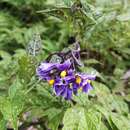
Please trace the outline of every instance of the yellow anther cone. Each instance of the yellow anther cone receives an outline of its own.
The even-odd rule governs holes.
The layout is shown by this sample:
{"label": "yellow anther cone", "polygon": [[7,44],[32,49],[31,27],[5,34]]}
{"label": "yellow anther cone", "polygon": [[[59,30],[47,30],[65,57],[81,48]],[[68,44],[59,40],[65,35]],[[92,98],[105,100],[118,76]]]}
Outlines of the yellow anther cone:
{"label": "yellow anther cone", "polygon": [[48,80],[48,83],[51,85],[53,85],[55,81],[54,79],[50,79],[52,80]]}
{"label": "yellow anther cone", "polygon": [[60,75],[63,79],[67,74],[67,72],[65,70],[61,72]]}
{"label": "yellow anther cone", "polygon": [[87,82],[90,83],[91,81],[92,80],[88,80],[87,78]]}
{"label": "yellow anther cone", "polygon": [[76,83],[79,84],[81,83],[81,78],[79,77],[76,78]]}

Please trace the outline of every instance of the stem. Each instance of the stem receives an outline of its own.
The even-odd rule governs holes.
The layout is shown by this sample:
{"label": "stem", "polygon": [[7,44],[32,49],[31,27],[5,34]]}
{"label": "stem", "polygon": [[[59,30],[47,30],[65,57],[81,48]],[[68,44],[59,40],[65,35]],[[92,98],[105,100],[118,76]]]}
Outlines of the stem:
{"label": "stem", "polygon": [[25,95],[29,93],[36,85],[37,84],[42,80],[40,79],[32,85],[25,93]]}

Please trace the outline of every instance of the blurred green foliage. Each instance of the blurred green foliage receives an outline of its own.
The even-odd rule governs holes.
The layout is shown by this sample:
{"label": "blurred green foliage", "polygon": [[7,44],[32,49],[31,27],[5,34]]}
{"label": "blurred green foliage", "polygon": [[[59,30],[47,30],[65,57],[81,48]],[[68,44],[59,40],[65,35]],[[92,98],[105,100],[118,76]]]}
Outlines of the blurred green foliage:
{"label": "blurred green foliage", "polygon": [[[13,128],[16,130],[23,130],[32,125],[39,130],[47,130],[45,129],[59,130],[130,130],[130,71],[128,71],[130,68],[130,0],[1,0],[0,3],[0,77],[0,130],[6,130],[6,128]],[[79,70],[89,73],[97,73],[97,80],[93,82],[94,89],[88,94],[90,95],[81,94],[73,99],[74,103],[62,100],[53,95],[51,87],[44,83],[38,80],[35,74],[35,70],[38,64],[47,57],[50,53],[59,51],[68,46],[68,39],[71,36],[75,36],[80,41],[81,49],[81,58],[85,65],[85,66]],[[28,43],[35,33],[39,33],[42,40],[42,51],[38,56],[34,57],[26,54],[26,48]],[[34,119],[36,122],[32,123]]]}

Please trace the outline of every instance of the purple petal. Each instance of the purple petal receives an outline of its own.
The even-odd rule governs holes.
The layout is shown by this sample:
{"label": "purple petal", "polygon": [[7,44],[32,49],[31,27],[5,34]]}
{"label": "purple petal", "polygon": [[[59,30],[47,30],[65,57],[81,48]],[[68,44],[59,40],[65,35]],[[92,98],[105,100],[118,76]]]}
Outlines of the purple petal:
{"label": "purple petal", "polygon": [[55,68],[56,67],[56,63],[41,63],[41,65],[39,67],[42,71],[43,72],[45,73]]}
{"label": "purple petal", "polygon": [[51,70],[53,70],[56,66],[56,64],[52,63],[54,64],[50,63],[41,63],[41,64],[36,70],[37,75],[42,79],[45,79],[46,80],[50,78],[49,74]]}
{"label": "purple petal", "polygon": [[74,82],[73,86],[72,90],[73,88],[73,93],[76,95],[78,91],[79,85],[75,83]]}
{"label": "purple petal", "polygon": [[63,78],[57,77],[56,77],[55,81],[55,85],[60,85],[58,86],[62,85],[66,85],[66,86],[70,83],[74,82],[75,81],[75,77],[73,76],[67,76]]}
{"label": "purple petal", "polygon": [[88,80],[86,79],[91,80],[95,80],[96,76],[96,75],[85,74],[83,73],[77,73],[79,74],[75,74],[80,77],[84,80]]}
{"label": "purple petal", "polygon": [[72,89],[68,88],[68,86],[66,86],[62,94],[61,94],[66,100],[70,100],[72,97]]}
{"label": "purple petal", "polygon": [[73,76],[67,76],[63,79],[68,83],[71,83],[75,81],[75,77]]}
{"label": "purple petal", "polygon": [[74,75],[74,70],[73,69],[69,69],[67,72],[67,75],[70,76]]}
{"label": "purple petal", "polygon": [[58,78],[55,79],[55,85],[58,86],[56,85],[60,86],[63,85],[67,85],[67,82],[64,80],[58,77]]}
{"label": "purple petal", "polygon": [[86,93],[90,92],[88,91],[91,90],[93,89],[91,85],[89,84],[91,83],[88,83],[84,86],[83,87],[82,91]]}
{"label": "purple petal", "polygon": [[65,86],[61,85],[63,86],[56,85],[53,87],[55,92],[57,96],[59,96],[64,92]]}
{"label": "purple petal", "polygon": [[67,92],[68,94],[67,90],[68,92],[67,88],[68,90],[67,85],[64,89],[64,90],[61,94],[65,99],[67,96]]}
{"label": "purple petal", "polygon": [[71,64],[70,60],[69,59],[67,60],[63,63],[61,64],[57,64],[56,67],[57,65],[57,69],[59,69],[61,71],[66,70],[70,68]]}
{"label": "purple petal", "polygon": [[67,95],[66,99],[69,100],[72,98],[72,89],[68,88]]}
{"label": "purple petal", "polygon": [[39,78],[45,80],[49,80],[51,77],[47,74],[49,73],[44,73],[41,68],[37,68],[36,73],[38,77],[39,75]]}

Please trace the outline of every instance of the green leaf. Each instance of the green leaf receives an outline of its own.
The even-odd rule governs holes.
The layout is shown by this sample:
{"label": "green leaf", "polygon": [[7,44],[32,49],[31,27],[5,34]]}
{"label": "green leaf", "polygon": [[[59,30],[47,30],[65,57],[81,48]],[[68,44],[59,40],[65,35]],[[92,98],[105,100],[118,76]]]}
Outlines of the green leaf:
{"label": "green leaf", "polygon": [[19,90],[19,93],[22,87],[22,84],[20,82],[18,78],[16,78],[16,81],[15,79],[13,83],[10,87],[8,92],[9,94],[10,99],[11,98],[15,97],[18,93]]}
{"label": "green leaf", "polygon": [[72,107],[74,108],[69,108],[65,113],[63,120],[63,126],[64,124],[63,130],[79,130],[80,127],[80,130],[88,130],[88,127],[86,121],[85,112],[84,114],[84,109],[80,107]]}
{"label": "green leaf", "polygon": [[130,12],[128,12],[117,16],[117,20],[122,21],[129,21],[130,19]]}
{"label": "green leaf", "polygon": [[93,81],[92,84],[94,88],[92,91],[89,92],[92,92],[94,95],[94,93],[98,96],[104,97],[102,96],[110,94],[110,91],[106,85],[102,83],[95,81]]}
{"label": "green leaf", "polygon": [[74,95],[73,98],[74,101],[79,105],[87,105],[89,108],[90,102],[88,98],[88,94],[80,92],[79,91],[78,95]]}
{"label": "green leaf", "polygon": [[71,0],[64,0],[62,1],[66,4],[64,5],[71,6]]}
{"label": "green leaf", "polygon": [[7,68],[11,61],[11,56],[9,55],[10,54],[4,51],[0,50],[0,58],[1,56],[2,60],[0,60],[0,67],[5,68]]}
{"label": "green leaf", "polygon": [[84,108],[76,106],[77,107],[70,108],[67,110],[63,119],[63,126],[64,124],[63,130],[100,130],[101,117],[100,113],[97,113],[99,112],[92,110],[88,111],[87,112]]}
{"label": "green leaf", "polygon": [[12,105],[9,99],[7,98],[3,98],[1,102],[0,100],[1,105],[0,103],[0,109],[2,113],[5,120],[7,120],[11,121],[12,124],[15,129],[17,129],[17,113],[16,115],[17,112],[12,109]]}
{"label": "green leaf", "polygon": [[1,121],[0,119],[0,130],[7,130],[6,127],[6,122],[7,124],[6,120],[2,119]]}
{"label": "green leaf", "polygon": [[101,123],[101,129],[104,130],[109,130],[106,125],[102,122]]}
{"label": "green leaf", "polygon": [[35,73],[35,61],[34,60],[36,59],[31,59],[33,58],[28,56],[24,56],[20,58],[19,61],[19,68],[18,72],[20,79],[25,81],[27,84],[31,79],[31,78]]}
{"label": "green leaf", "polygon": [[87,112],[86,110],[86,118],[88,126],[88,130],[100,130],[101,128],[101,114],[98,112],[92,109],[89,109],[91,110]]}
{"label": "green leaf", "polygon": [[64,114],[65,113],[61,110],[63,109],[59,109],[52,107],[54,108],[51,108],[47,110],[43,113],[43,116],[47,116],[48,118],[48,127],[53,130],[58,130],[58,127],[60,123],[63,123],[61,122]]}
{"label": "green leaf", "polygon": [[106,119],[108,119],[109,115],[109,113],[104,107],[99,105],[95,105],[95,110],[99,111],[103,116],[105,116]]}
{"label": "green leaf", "polygon": [[111,107],[115,109],[118,113],[122,114],[126,114],[129,113],[129,109],[127,103],[125,102],[124,101],[122,97],[116,96],[114,94],[113,99],[111,102],[112,102]]}
{"label": "green leaf", "polygon": [[130,102],[130,94],[129,94],[125,96],[126,101]]}
{"label": "green leaf", "polygon": [[[53,130],[58,130],[59,125],[62,123],[62,119],[64,114],[64,112],[60,111],[62,112],[57,113],[57,115],[55,115],[50,121],[49,119],[48,127],[52,129]],[[53,112],[55,112],[54,110]]]}
{"label": "green leaf", "polygon": [[101,64],[98,60],[94,59],[89,59],[84,61],[86,62],[84,63],[89,64]]}
{"label": "green leaf", "polygon": [[114,124],[117,128],[119,130],[129,130],[130,128],[130,122],[129,124],[130,120],[130,119],[128,119],[125,117],[121,115],[114,113],[113,112],[110,116],[110,119]]}
{"label": "green leaf", "polygon": [[0,100],[0,110],[5,120],[10,121],[11,121],[12,124],[15,129],[17,130],[17,129],[18,125],[17,127],[18,116],[23,109],[24,104],[25,100],[24,102],[25,98],[24,100],[25,97],[23,95],[19,96],[21,95],[17,96],[19,95],[15,96],[15,98],[11,99],[8,97],[1,97]]}

